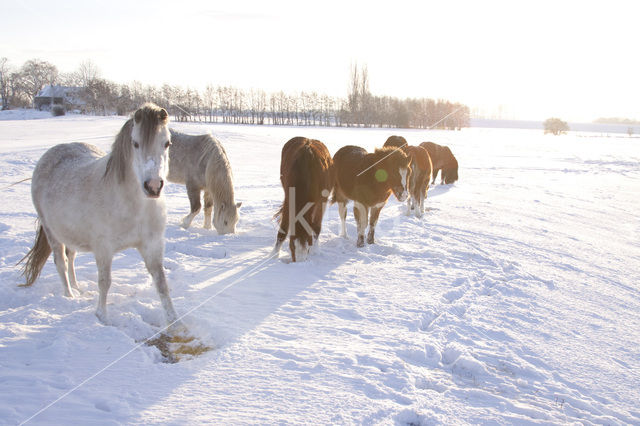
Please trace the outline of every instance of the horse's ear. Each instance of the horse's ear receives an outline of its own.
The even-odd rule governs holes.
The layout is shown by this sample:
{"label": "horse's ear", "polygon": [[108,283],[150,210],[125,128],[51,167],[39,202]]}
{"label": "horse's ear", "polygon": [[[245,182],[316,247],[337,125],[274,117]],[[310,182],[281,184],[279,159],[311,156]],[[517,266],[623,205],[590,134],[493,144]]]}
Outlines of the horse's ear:
{"label": "horse's ear", "polygon": [[142,120],[142,116],[143,114],[142,109],[138,109],[135,113],[134,115],[134,119],[136,123],[138,123]]}
{"label": "horse's ear", "polygon": [[236,204],[236,208],[240,209],[239,208],[241,207],[242,203],[243,202],[237,202]]}
{"label": "horse's ear", "polygon": [[162,108],[159,112],[159,118],[162,120],[166,120],[168,116],[166,109]]}

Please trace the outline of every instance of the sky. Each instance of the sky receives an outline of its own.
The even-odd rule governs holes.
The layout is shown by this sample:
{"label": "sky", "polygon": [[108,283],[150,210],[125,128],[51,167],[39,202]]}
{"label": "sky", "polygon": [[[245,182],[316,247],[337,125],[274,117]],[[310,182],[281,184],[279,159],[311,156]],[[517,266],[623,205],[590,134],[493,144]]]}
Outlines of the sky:
{"label": "sky", "polygon": [[376,95],[441,98],[464,103],[488,115],[501,110],[503,118],[540,119],[556,116],[575,122],[615,116],[640,119],[640,63],[638,56],[640,4],[632,1],[400,1],[242,1],[184,0],[180,1],[0,0],[2,23],[0,27],[0,57],[7,57],[14,68],[35,57],[54,63],[62,73],[75,70],[86,59],[96,64],[104,78],[121,83],[136,81],[157,85],[165,83],[201,89],[210,84],[288,92],[313,91],[345,97],[353,64],[367,65],[371,91]]}

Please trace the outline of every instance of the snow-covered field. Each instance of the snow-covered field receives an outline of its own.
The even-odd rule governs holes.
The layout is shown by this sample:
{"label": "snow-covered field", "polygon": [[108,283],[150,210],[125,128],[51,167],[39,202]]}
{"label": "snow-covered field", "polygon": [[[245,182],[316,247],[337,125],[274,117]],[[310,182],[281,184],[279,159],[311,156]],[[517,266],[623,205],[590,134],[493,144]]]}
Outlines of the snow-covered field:
{"label": "snow-covered field", "polygon": [[[168,211],[165,264],[177,313],[183,314],[206,301],[184,319],[192,334],[213,349],[193,359],[165,364],[156,346],[136,346],[163,326],[162,307],[138,254],[130,249],[115,257],[109,303],[110,324],[101,324],[94,314],[97,298],[97,271],[91,254],[80,254],[76,262],[82,294],[73,299],[65,298],[51,259],[39,279],[31,288],[17,288],[22,281],[16,265],[33,243],[35,215],[28,182],[5,187],[30,175],[36,162],[48,147],[61,142],[86,141],[108,149],[124,118],[69,117],[0,121],[0,412],[0,423],[67,424],[245,424],[298,423],[321,424],[585,423],[610,424],[640,424],[640,236],[640,146],[636,139],[543,136],[540,131],[468,129],[459,132],[176,124],[176,128],[191,133],[210,131],[224,143],[234,171],[237,200],[243,202],[237,234],[223,236],[201,229],[202,215],[188,231],[178,225],[189,209],[185,188],[169,183],[166,192]],[[279,183],[280,146],[297,134],[323,140],[332,153],[347,143],[372,148],[394,133],[404,135],[412,145],[429,139],[450,146],[461,164],[460,181],[450,186],[432,186],[427,199],[428,213],[421,219],[404,216],[404,207],[394,199],[383,209],[374,246],[355,248],[355,224],[350,211],[348,219],[349,240],[338,238],[339,222],[336,205],[328,209],[318,251],[306,263],[290,264],[284,251],[280,260],[265,261],[276,236],[272,217],[284,195]],[[75,388],[72,392],[32,418],[40,410]]]}

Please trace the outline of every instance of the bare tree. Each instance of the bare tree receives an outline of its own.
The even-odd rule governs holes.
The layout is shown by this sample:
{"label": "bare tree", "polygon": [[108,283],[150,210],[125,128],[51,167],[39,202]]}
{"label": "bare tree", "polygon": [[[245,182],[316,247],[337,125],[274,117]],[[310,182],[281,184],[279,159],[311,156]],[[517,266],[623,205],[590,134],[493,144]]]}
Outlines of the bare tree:
{"label": "bare tree", "polygon": [[347,100],[348,119],[348,123],[353,123],[357,125],[359,121],[360,101],[360,77],[358,71],[358,64],[352,65],[350,86],[348,95]]}
{"label": "bare tree", "polygon": [[29,94],[26,85],[24,76],[21,72],[17,71],[13,72],[9,75],[9,105],[12,107],[25,107],[32,106],[32,99]]}
{"label": "bare tree", "polygon": [[85,95],[85,99],[87,103],[87,107],[95,114],[100,115],[104,115],[111,114],[114,110],[119,113],[118,103],[119,99],[116,85],[104,79],[99,78],[95,78],[89,81],[88,86],[84,88]]}
{"label": "bare tree", "polygon": [[34,99],[40,90],[46,85],[53,85],[56,83],[58,76],[58,71],[55,65],[49,63],[38,59],[33,59],[26,62],[21,68],[20,72],[24,78],[23,83],[26,91],[30,98],[31,103],[33,104]]}
{"label": "bare tree", "polygon": [[89,59],[88,59],[81,62],[76,72],[79,83],[81,87],[88,87],[92,82],[100,77],[100,72],[98,66]]}
{"label": "bare tree", "polygon": [[10,82],[11,69],[8,60],[5,56],[0,59],[0,97],[2,100],[1,110],[5,110],[9,108]]}
{"label": "bare tree", "polygon": [[360,116],[362,123],[365,127],[370,127],[372,123],[372,106],[371,104],[372,96],[370,92],[369,85],[368,68],[366,64],[361,68],[360,89],[359,87],[360,95]]}
{"label": "bare tree", "polygon": [[209,120],[209,122],[213,122],[214,113],[214,109],[217,103],[217,92],[213,86],[207,84],[204,94],[204,102],[206,110]]}

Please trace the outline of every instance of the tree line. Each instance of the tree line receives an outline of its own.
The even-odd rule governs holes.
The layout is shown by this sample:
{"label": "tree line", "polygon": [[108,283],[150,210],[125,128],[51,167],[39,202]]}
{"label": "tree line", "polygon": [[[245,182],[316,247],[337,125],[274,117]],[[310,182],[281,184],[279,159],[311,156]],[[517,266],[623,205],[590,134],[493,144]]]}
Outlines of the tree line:
{"label": "tree line", "polygon": [[457,130],[469,126],[470,110],[468,106],[443,100],[435,100],[428,98],[411,98],[401,99],[396,97],[372,95],[369,88],[369,82],[368,69],[366,65],[359,68],[357,64],[351,68],[349,90],[345,106],[342,111],[345,125],[362,125],[368,127],[428,128],[436,128]]}
{"label": "tree line", "polygon": [[315,92],[286,93],[282,91],[271,93],[258,89],[245,90],[233,87],[208,85],[202,92],[196,89],[166,84],[159,86],[148,85],[135,81],[128,84],[115,83],[102,77],[97,67],[90,61],[83,61],[75,71],[68,73],[60,73],[55,65],[38,59],[27,60],[21,67],[13,67],[6,58],[0,58],[0,96],[2,100],[2,109],[33,107],[35,98],[39,91],[48,85],[57,85],[77,88],[77,104],[67,106],[86,114],[103,115],[125,115],[143,103],[149,101],[165,107],[176,121],[194,121],[242,124],[262,124],[308,126],[343,126],[458,129],[469,126],[470,109],[465,105],[427,98],[411,99],[372,95],[369,89],[369,78],[366,66],[359,69],[357,65],[352,67],[350,88],[346,98],[333,97]]}

